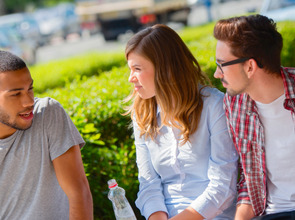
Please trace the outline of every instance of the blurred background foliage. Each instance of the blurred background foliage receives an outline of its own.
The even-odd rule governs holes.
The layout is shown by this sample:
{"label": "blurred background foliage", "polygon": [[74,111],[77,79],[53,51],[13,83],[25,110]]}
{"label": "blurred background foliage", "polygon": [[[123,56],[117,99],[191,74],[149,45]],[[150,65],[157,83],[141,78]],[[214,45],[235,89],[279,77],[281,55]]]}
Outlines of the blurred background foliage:
{"label": "blurred background foliage", "polygon": [[[116,53],[91,53],[71,58],[30,67],[37,97],[49,96],[55,98],[63,105],[85,140],[87,145],[82,149],[82,153],[85,170],[93,194],[95,219],[114,219],[112,205],[107,196],[108,191],[107,182],[110,178],[115,178],[120,186],[126,190],[126,195],[136,213],[138,219],[143,219],[134,204],[138,189],[137,170],[135,158],[135,149],[129,117],[122,114],[126,105],[123,101],[129,94],[132,87],[128,82],[129,69],[126,64],[123,50]],[[215,57],[215,51],[216,41],[212,35],[214,24],[210,23],[206,25],[195,27],[188,27],[180,31],[180,35],[199,62],[203,71],[208,75],[215,87],[224,91],[219,80],[214,79],[213,74],[216,70]],[[282,53],[282,66],[294,66],[295,60],[295,22],[280,22],[277,27],[284,37],[284,45]]]}
{"label": "blurred background foliage", "polygon": [[0,14],[4,14],[20,12],[26,11],[31,7],[35,8],[38,7],[46,7],[53,6],[61,2],[74,2],[74,0],[0,0]]}

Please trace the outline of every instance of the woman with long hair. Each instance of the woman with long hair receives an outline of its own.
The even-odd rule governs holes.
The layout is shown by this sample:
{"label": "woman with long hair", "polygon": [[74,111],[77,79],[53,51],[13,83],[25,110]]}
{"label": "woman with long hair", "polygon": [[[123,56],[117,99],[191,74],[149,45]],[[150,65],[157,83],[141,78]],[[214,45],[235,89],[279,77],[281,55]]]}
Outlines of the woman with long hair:
{"label": "woman with long hair", "polygon": [[206,85],[209,81],[203,73],[197,61],[176,32],[167,26],[158,24],[147,28],[137,33],[128,41],[125,52],[130,72],[129,82],[134,84],[133,93],[125,100],[133,102],[128,108],[126,115],[130,114],[133,122],[136,150],[136,159],[139,173],[138,177],[140,185],[136,204],[145,218],[150,220],[155,219],[228,219],[233,219],[234,215],[231,208],[236,194],[237,170],[237,162],[238,156],[228,133],[225,117],[222,105],[223,94],[216,89]]}

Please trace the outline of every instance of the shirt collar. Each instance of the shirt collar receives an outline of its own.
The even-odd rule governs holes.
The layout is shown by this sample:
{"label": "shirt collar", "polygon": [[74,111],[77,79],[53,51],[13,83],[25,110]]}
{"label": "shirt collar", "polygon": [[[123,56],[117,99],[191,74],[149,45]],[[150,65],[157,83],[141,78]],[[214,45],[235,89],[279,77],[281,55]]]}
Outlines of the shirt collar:
{"label": "shirt collar", "polygon": [[282,66],[281,71],[281,73],[283,80],[285,92],[285,95],[286,99],[295,99],[295,68],[283,68]]}
{"label": "shirt collar", "polygon": [[161,112],[161,109],[159,105],[157,105],[157,109],[156,116],[157,118]]}
{"label": "shirt collar", "polygon": [[[282,67],[281,69],[281,73],[284,85],[285,96],[285,100],[284,107],[289,110],[295,109],[295,68],[286,68]],[[249,113],[253,112],[258,113],[258,110],[254,100],[251,99],[249,95],[245,94],[241,94],[245,97],[242,99],[247,101],[245,101],[245,106],[244,106],[247,113]]]}
{"label": "shirt collar", "polygon": [[285,109],[292,111],[294,114],[295,110],[295,68],[283,68],[282,66],[281,71],[281,72],[283,80],[285,92],[285,100],[284,105]]}
{"label": "shirt collar", "polygon": [[245,98],[246,102],[244,103],[246,103],[245,107],[246,113],[251,114],[252,112],[257,113],[258,113],[258,111],[255,101],[252,99],[251,99],[249,95],[245,93],[246,94],[242,94],[244,95],[246,99]]}

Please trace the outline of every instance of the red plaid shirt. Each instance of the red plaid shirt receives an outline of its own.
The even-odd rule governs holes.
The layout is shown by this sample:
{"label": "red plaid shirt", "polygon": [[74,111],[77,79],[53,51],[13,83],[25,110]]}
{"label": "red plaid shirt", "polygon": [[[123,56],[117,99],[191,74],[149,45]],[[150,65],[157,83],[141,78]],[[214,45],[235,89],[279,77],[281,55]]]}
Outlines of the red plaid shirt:
{"label": "red plaid shirt", "polygon": [[[240,157],[240,180],[238,184],[238,204],[243,203],[252,204],[255,215],[259,215],[264,212],[266,205],[266,179],[265,148],[264,131],[263,126],[260,120],[256,104],[247,94],[242,94],[232,97],[226,94],[224,100],[224,106],[229,130],[235,146],[239,153]],[[285,96],[284,108],[293,112],[293,116],[295,113],[295,68],[282,68],[281,72],[284,84]]]}

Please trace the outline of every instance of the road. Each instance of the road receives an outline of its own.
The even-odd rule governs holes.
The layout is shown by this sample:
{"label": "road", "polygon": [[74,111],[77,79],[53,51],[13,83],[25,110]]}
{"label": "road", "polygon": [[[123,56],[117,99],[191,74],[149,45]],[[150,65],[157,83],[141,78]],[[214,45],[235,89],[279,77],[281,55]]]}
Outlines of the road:
{"label": "road", "polygon": [[[122,50],[123,52],[127,41],[131,35],[127,34],[120,37],[118,41],[105,42],[102,35],[98,34],[93,36],[87,37],[80,37],[73,35],[68,37],[67,41],[56,39],[51,45],[39,48],[37,51],[37,63],[44,63],[53,60],[59,60],[64,58],[68,58],[74,56],[93,51],[115,51]],[[231,16],[240,15],[253,10],[259,11],[263,0],[240,0],[230,1],[228,0],[223,3],[214,3],[219,0],[212,0],[213,2],[211,10],[213,20],[217,20],[223,18]],[[203,24],[208,21],[207,9],[203,6],[198,6],[193,8],[188,20],[189,26],[195,26]],[[172,28],[177,29],[182,28],[182,26],[175,24],[169,24]]]}
{"label": "road", "polygon": [[84,53],[95,51],[114,51],[122,49],[123,51],[124,45],[122,41],[105,42],[102,35],[97,34],[90,37],[86,37],[80,38],[76,36],[73,37],[64,41],[60,39],[57,39],[50,45],[42,47],[37,50],[37,63],[43,63],[54,60],[59,60],[64,58],[68,58],[72,56],[80,55]]}

